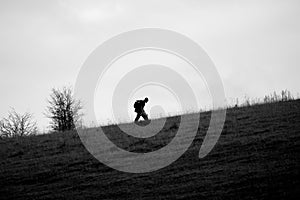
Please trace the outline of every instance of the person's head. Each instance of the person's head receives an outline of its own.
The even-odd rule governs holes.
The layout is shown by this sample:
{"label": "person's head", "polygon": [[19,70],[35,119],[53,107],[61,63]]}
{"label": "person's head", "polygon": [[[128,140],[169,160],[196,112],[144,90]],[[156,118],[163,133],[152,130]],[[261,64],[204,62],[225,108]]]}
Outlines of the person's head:
{"label": "person's head", "polygon": [[147,103],[148,102],[148,98],[147,97],[143,100]]}

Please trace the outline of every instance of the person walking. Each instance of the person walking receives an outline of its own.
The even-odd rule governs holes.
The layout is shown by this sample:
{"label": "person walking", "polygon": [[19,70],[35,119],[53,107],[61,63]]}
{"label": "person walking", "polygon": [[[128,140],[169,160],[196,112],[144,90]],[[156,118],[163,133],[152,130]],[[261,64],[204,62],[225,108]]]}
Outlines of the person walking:
{"label": "person walking", "polygon": [[141,116],[145,119],[143,120],[148,120],[148,116],[144,110],[145,105],[148,101],[148,100],[147,96],[144,100],[137,100],[134,104],[135,111],[137,114],[137,115],[134,121],[137,122]]}

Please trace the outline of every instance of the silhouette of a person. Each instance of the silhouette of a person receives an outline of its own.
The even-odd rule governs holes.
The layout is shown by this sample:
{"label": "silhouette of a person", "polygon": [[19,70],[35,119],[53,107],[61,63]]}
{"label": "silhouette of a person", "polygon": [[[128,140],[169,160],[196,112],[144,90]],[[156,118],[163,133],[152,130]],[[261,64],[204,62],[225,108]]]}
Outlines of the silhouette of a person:
{"label": "silhouette of a person", "polygon": [[137,115],[135,119],[135,122],[137,122],[141,116],[145,119],[143,120],[148,120],[148,116],[144,110],[144,107],[147,102],[148,102],[148,98],[147,97],[143,100],[137,100],[135,104],[136,104],[135,109],[135,113],[136,111]]}

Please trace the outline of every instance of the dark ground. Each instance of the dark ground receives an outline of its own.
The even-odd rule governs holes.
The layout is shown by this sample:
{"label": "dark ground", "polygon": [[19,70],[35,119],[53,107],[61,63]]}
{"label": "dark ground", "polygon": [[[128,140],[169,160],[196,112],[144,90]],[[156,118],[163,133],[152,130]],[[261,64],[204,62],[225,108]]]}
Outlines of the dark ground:
{"label": "dark ground", "polygon": [[[198,153],[210,119],[210,113],[201,113],[200,127],[194,142],[186,153],[170,166],[155,172],[143,174],[130,174],[116,171],[100,163],[87,152],[76,133],[72,132],[59,133],[21,138],[0,140],[0,199],[300,199],[300,157],[300,100],[230,109],[228,110],[225,126],[219,141],[211,152],[203,159],[199,160]],[[169,142],[175,134],[180,121],[178,117],[168,118],[165,128],[158,135],[150,140],[128,140],[128,136],[122,135],[117,126],[105,127],[106,133],[117,145],[130,151],[145,152],[157,149]]]}

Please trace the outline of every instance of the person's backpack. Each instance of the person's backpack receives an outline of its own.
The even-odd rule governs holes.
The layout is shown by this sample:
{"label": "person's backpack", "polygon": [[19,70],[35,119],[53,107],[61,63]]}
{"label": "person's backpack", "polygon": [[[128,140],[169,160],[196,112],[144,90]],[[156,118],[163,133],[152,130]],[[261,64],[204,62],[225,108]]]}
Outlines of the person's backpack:
{"label": "person's backpack", "polygon": [[141,106],[142,100],[137,100],[134,104],[134,108],[137,109],[139,109]]}

